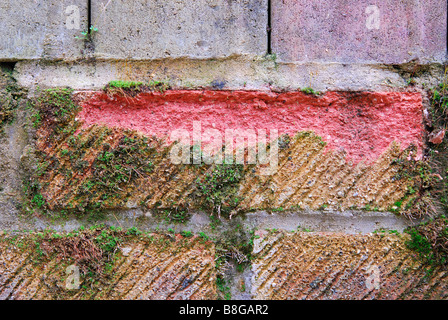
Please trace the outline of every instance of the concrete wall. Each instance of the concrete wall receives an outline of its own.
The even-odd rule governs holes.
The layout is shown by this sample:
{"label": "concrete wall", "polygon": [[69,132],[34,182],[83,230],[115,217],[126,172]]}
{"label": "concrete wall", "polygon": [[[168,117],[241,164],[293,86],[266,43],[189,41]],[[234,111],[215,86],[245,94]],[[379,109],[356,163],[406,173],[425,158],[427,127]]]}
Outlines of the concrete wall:
{"label": "concrete wall", "polygon": [[[99,289],[108,298],[217,298],[216,275],[225,277],[234,299],[287,299],[448,298],[445,270],[437,270],[425,284],[427,267],[406,247],[406,235],[370,235],[382,228],[399,232],[420,222],[396,213],[413,200],[407,196],[413,180],[403,174],[404,148],[415,142],[418,157],[428,150],[426,138],[431,108],[428,89],[445,81],[447,10],[446,0],[379,1],[207,0],[92,0],[90,8],[86,0],[1,1],[0,6],[0,63],[0,77],[0,117],[8,100],[15,114],[13,121],[0,122],[0,191],[0,274],[0,299],[28,299],[47,296],[46,269],[32,268],[33,246],[22,252],[9,240],[2,241],[2,232],[16,233],[30,240],[22,231],[52,229],[62,233],[99,223],[165,234],[163,238],[175,240],[169,250],[158,250],[157,245],[137,242],[121,248],[120,263],[114,270],[116,277]],[[207,212],[205,194],[192,195],[208,172],[186,166],[180,170],[164,153],[138,149],[138,160],[151,160],[154,168],[142,176],[138,169],[133,181],[119,181],[113,192],[84,182],[93,182],[103,172],[92,169],[107,149],[118,150],[120,141],[131,134],[160,141],[173,129],[191,126],[193,120],[203,121],[203,127],[222,131],[229,128],[280,129],[300,138],[282,144],[278,173],[266,178],[255,169],[245,170],[245,179],[225,196],[239,198],[239,213],[219,219],[220,205]],[[73,97],[80,107],[67,122],[59,122],[53,109],[29,108],[37,87],[70,87],[78,90]],[[234,257],[235,252],[222,249],[222,240],[245,245],[254,239],[253,260],[237,273],[235,257],[226,261],[225,268],[215,268],[215,251]],[[111,80],[164,81],[172,90],[160,93],[146,87],[141,92],[100,90]],[[210,236],[210,247],[201,254],[202,241],[191,251],[183,251],[176,231],[204,232]],[[173,217],[182,203],[189,210],[183,225]],[[187,279],[184,268],[194,267],[196,280]],[[380,277],[380,283],[368,284],[372,272]],[[94,31],[86,35],[90,18]],[[39,186],[31,194],[24,186]],[[91,209],[102,203],[101,214]],[[78,293],[71,298],[95,297]],[[141,287],[153,275],[157,280]],[[171,266],[159,270],[157,264]],[[50,269],[59,263],[52,259]],[[117,286],[124,291],[112,293]],[[446,168],[439,169],[445,177]],[[64,270],[58,269],[60,279]]]}
{"label": "concrete wall", "polygon": [[385,1],[355,0],[346,0],[326,2],[283,0],[273,0],[272,30],[273,50],[282,61],[311,61],[353,63],[390,63],[397,64],[406,62],[418,58],[421,62],[442,61],[446,58],[446,26],[447,6],[446,1],[431,0],[419,1],[403,1],[389,0]]}
{"label": "concrete wall", "polygon": [[153,59],[187,57],[203,59],[208,58],[224,57],[234,54],[262,55],[266,53],[267,47],[267,0],[239,0],[233,1],[211,0],[187,1],[163,0],[145,0],[131,1],[119,0],[110,2],[97,0],[92,2],[93,25],[99,29],[94,39],[96,56],[101,58],[128,59]]}
{"label": "concrete wall", "polygon": [[[381,90],[407,86],[410,76],[419,84],[433,85],[441,81],[442,69],[440,65],[446,58],[446,1],[438,0],[412,1],[388,1],[375,3],[343,0],[329,3],[272,0],[270,7],[267,0],[237,0],[166,1],[144,0],[127,2],[118,0],[92,0],[90,11],[86,1],[73,1],[21,2],[3,1],[0,8],[1,26],[7,36],[0,38],[0,60],[22,61],[16,67],[16,78],[22,86],[68,86],[78,89],[98,89],[114,79],[145,81],[168,80],[177,88],[200,88],[217,82],[224,83],[223,89],[295,90],[299,87],[312,87],[318,90]],[[81,33],[87,29],[87,11],[91,12],[91,24],[98,30],[85,40]],[[75,18],[73,7],[79,8],[79,29],[73,29]],[[271,21],[269,29],[269,10]]]}
{"label": "concrete wall", "polygon": [[83,41],[75,38],[78,36],[82,37],[81,32],[87,29],[87,10],[86,1],[80,0],[46,1],[25,1],[3,0],[0,4],[0,28],[2,31],[2,36],[0,42],[0,60],[45,59],[74,59],[82,56],[82,52],[84,45]]}
{"label": "concrete wall", "polygon": [[[7,0],[0,4],[1,27],[4,35],[0,41],[0,60],[40,59],[73,59],[85,56],[84,43],[81,32],[87,30],[88,10],[91,14],[91,23],[99,30],[93,33],[89,54],[97,58],[122,59],[154,59],[188,57],[195,59],[220,58],[235,55],[254,55],[263,56],[268,51],[268,0],[248,0],[226,1],[222,0],[176,1],[140,0],[131,2],[120,0],[109,1],[93,0],[91,8],[87,8],[87,2],[81,0],[26,2]],[[317,4],[311,1],[273,0],[271,14],[272,52],[276,54],[281,62],[402,63],[415,59],[425,62],[442,61],[446,58],[446,1],[437,0],[376,2],[347,0]]]}

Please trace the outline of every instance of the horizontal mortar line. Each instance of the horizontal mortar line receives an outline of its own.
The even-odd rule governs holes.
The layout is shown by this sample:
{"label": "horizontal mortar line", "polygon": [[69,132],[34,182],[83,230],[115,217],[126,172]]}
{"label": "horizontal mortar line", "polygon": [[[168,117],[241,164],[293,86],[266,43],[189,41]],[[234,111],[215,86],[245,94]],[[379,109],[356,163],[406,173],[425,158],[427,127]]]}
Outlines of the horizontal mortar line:
{"label": "horizontal mortar line", "polygon": [[[350,229],[361,228],[365,229],[364,233],[370,233],[376,230],[381,226],[386,229],[397,228],[392,230],[402,231],[405,227],[415,224],[410,220],[402,216],[398,216],[390,212],[362,211],[354,211],[348,210],[344,212],[334,211],[316,211],[308,210],[306,211],[287,211],[283,214],[270,214],[265,211],[261,211],[246,214],[246,221],[256,220],[252,224],[259,227],[263,225],[278,229],[291,231],[292,224],[314,224],[320,230],[310,230],[321,232],[337,232],[353,234],[360,232],[349,231]],[[374,226],[365,225],[366,223],[376,225]],[[402,226],[396,224],[401,222]],[[325,223],[330,224],[326,226]]]}
{"label": "horizontal mortar line", "polygon": [[[254,57],[259,57],[260,61],[254,61],[260,63],[265,62],[264,55],[241,53],[232,53],[227,55],[212,57],[201,57],[186,55],[171,57],[141,58],[135,57],[130,59],[110,56],[99,56],[95,57],[95,63],[126,63],[130,64],[135,63],[141,64],[146,62],[151,64],[163,61],[172,62],[177,60],[184,62],[185,60],[203,62],[224,62],[226,61],[233,62],[232,59],[245,58],[249,61],[252,61]],[[368,67],[376,69],[381,68],[386,70],[395,66],[406,65],[407,62],[400,63],[368,62],[355,62],[351,63],[334,61],[308,61],[304,60],[292,61],[281,60],[277,59],[277,65],[304,66],[314,66],[318,65],[327,66],[331,65],[349,67]],[[55,63],[47,66],[42,64],[43,69],[44,68],[50,69],[55,67],[67,65],[75,63],[79,64],[83,63],[88,66],[92,66],[92,60],[88,57],[67,57],[63,60],[58,61],[54,61],[54,59],[47,59],[39,57],[32,57],[16,59],[10,58],[0,59],[0,62],[14,62],[26,64],[33,63],[35,64],[43,62],[52,61]],[[425,65],[443,65],[443,61],[426,62]],[[391,69],[390,72],[396,73],[398,72]]]}
{"label": "horizontal mortar line", "polygon": [[[414,220],[386,211],[374,211],[352,210],[339,211],[329,210],[286,210],[279,213],[270,213],[266,210],[260,210],[253,212],[247,212],[235,217],[231,220],[221,219],[221,227],[215,231],[210,229],[211,218],[209,213],[198,211],[191,211],[191,219],[183,225],[168,222],[162,217],[154,216],[151,210],[146,211],[143,207],[135,209],[123,209],[107,214],[103,222],[116,226],[126,225],[126,218],[131,214],[140,221],[138,227],[143,231],[150,231],[155,232],[159,231],[166,232],[171,228],[175,230],[187,230],[197,233],[202,231],[210,233],[221,234],[220,230],[233,229],[235,220],[246,229],[275,229],[287,231],[294,231],[299,227],[305,227],[312,232],[323,232],[349,234],[369,234],[382,228],[386,230],[395,230],[402,232],[408,227],[420,223],[424,219]],[[68,222],[74,222],[72,227],[67,228],[67,221],[58,223],[42,217],[35,217],[25,229],[38,231],[48,229],[60,232],[76,231],[78,227],[93,225],[85,218],[74,218]]]}

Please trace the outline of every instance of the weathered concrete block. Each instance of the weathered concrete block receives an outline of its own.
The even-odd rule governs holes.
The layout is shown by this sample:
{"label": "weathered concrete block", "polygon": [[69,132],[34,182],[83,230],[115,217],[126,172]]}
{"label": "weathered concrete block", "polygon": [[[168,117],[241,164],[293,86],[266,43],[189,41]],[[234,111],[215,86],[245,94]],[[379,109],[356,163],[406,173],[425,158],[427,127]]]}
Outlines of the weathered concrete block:
{"label": "weathered concrete block", "polygon": [[259,238],[255,240],[254,247],[255,260],[253,264],[253,273],[252,294],[254,299],[350,299],[354,300],[367,299],[448,299],[448,284],[445,279],[447,271],[437,267],[433,273],[427,273],[429,266],[425,266],[405,245],[405,236],[385,235],[358,235],[303,233],[282,233],[270,234],[265,231],[257,231]]}
{"label": "weathered concrete block", "polygon": [[87,29],[87,5],[86,1],[79,0],[47,1],[24,1],[2,0],[0,4],[0,28],[2,31],[2,36],[0,40],[0,60],[8,60],[37,59],[41,58],[48,59],[67,59],[79,57],[84,46],[84,40],[74,38],[78,36],[82,37],[81,32]]}
{"label": "weathered concrete block", "polygon": [[282,61],[312,61],[354,63],[401,63],[416,59],[423,61],[442,61],[446,58],[447,10],[446,1],[437,0],[407,1],[366,1],[343,0],[327,2],[284,0],[273,0],[272,6],[273,12],[272,46],[274,51]]}
{"label": "weathered concrete block", "polygon": [[95,0],[93,4],[93,23],[98,29],[95,39],[95,49],[97,56],[119,58],[149,59],[187,57],[200,58],[226,57],[235,54],[265,54],[267,47],[266,27],[267,23],[267,0],[245,0],[227,1],[221,0],[175,1],[145,0],[131,1],[119,0],[110,2]]}

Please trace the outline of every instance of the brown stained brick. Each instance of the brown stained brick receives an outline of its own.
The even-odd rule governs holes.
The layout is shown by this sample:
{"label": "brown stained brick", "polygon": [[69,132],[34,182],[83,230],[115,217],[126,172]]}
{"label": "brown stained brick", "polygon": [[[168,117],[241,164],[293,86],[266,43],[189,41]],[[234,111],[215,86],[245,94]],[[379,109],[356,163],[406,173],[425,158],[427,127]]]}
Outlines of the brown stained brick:
{"label": "brown stained brick", "polygon": [[105,299],[109,300],[132,299],[167,300],[174,299],[178,300],[215,299],[216,295],[214,260],[214,247],[209,243],[204,243],[196,238],[189,239],[178,237],[174,239],[160,235],[154,235],[154,240],[150,242],[143,240],[121,244],[110,278],[101,279],[93,288],[81,275],[81,289],[68,292],[65,283],[67,277],[66,268],[71,263],[54,257],[36,264],[33,261],[32,246],[17,246],[18,241],[0,241],[0,299],[28,300],[33,299]]}
{"label": "brown stained brick", "polygon": [[352,300],[373,299],[448,299],[448,272],[437,268],[432,274],[427,275],[428,268],[415,258],[415,254],[406,248],[406,236],[386,235],[382,234],[354,235],[322,233],[280,233],[270,234],[266,231],[258,231],[259,238],[255,240],[254,251],[256,258],[252,265],[253,271],[252,296],[256,299],[348,299]]}

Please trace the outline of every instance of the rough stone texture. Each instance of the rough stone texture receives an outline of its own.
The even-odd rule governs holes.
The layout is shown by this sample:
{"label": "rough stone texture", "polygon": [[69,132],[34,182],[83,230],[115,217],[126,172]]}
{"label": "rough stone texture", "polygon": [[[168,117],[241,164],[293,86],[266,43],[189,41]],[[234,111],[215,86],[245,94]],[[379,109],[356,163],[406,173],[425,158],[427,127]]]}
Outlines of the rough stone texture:
{"label": "rough stone texture", "polygon": [[155,80],[169,82],[173,87],[182,89],[205,88],[214,88],[213,83],[223,83],[222,89],[239,90],[269,90],[273,89],[290,90],[308,87],[321,91],[334,90],[363,91],[367,90],[380,91],[395,91],[399,88],[407,88],[409,78],[412,77],[417,85],[425,83],[429,87],[434,87],[443,81],[444,69],[441,64],[430,65],[424,68],[424,72],[413,73],[414,66],[409,67],[409,72],[384,66],[359,64],[321,63],[282,63],[263,58],[253,59],[239,56],[226,59],[201,60],[185,59],[169,59],[149,61],[80,61],[79,63],[67,62],[44,64],[32,61],[23,61],[18,63],[15,70],[17,79],[19,84],[26,87],[46,86],[53,87],[62,87],[67,86],[77,89],[101,89],[110,81],[117,80],[128,80],[149,82]]}
{"label": "rough stone texture", "polygon": [[270,234],[266,231],[258,231],[259,238],[255,240],[254,251],[256,258],[253,263],[252,294],[253,299],[349,299],[353,300],[372,299],[448,299],[447,270],[437,269],[427,275],[429,267],[424,265],[415,257],[415,253],[408,250],[405,245],[406,237],[391,235],[357,235],[306,233],[278,233]]}
{"label": "rough stone texture", "polygon": [[[447,11],[447,1],[436,0],[404,1],[389,0],[385,1],[369,1],[343,0],[328,2],[285,0],[273,0],[272,5],[272,49],[281,61],[361,63],[402,63],[418,58],[421,62],[442,61],[446,60]],[[377,25],[374,18],[375,10],[367,7],[377,6],[379,13],[379,22]]]}
{"label": "rough stone texture", "polygon": [[[29,141],[32,120],[30,111],[26,111],[27,100],[24,96],[20,101],[20,108],[16,110],[16,116],[13,122],[4,126],[5,133],[0,140],[2,151],[0,158],[1,171],[0,178],[3,183],[3,188],[0,192],[0,202],[3,208],[0,212],[0,230],[41,230],[49,228],[59,231],[70,231],[82,225],[89,224],[83,217],[69,223],[48,221],[43,217],[21,218],[19,211],[26,208],[21,197],[23,174],[22,169],[34,170],[39,163],[33,156],[34,141]],[[291,225],[294,230],[299,224],[315,230],[324,231],[370,232],[380,227],[402,230],[407,223],[399,221],[389,214],[383,217],[377,216],[381,213],[370,213],[363,211],[338,214],[327,207],[324,213],[320,211],[309,212],[300,210],[295,207],[302,200],[299,196],[286,206],[281,191],[273,198],[269,194],[271,187],[291,175],[287,164],[301,158],[288,160],[288,156],[283,158],[285,164],[279,175],[269,180],[264,188],[259,185],[260,181],[253,182],[254,177],[249,178],[241,190],[241,195],[249,195],[247,200],[240,208],[246,211],[251,204],[249,200],[257,202],[265,197],[266,203],[255,203],[259,207],[278,205],[285,209],[294,206],[292,215],[284,211],[274,215],[262,213],[254,214],[254,220],[247,223],[253,227],[266,227],[290,230]],[[185,186],[185,193],[181,192],[180,184],[175,179],[167,183],[163,179],[169,175],[162,166],[160,171],[153,177],[162,177],[162,181],[157,179],[155,184],[148,184],[142,180],[144,188],[134,194],[134,200],[126,204],[134,205],[140,203],[137,198],[146,196],[152,190],[160,189],[149,206],[160,200],[167,206],[174,200],[187,201],[186,197],[192,190],[197,173],[187,176],[185,172],[176,174]],[[122,212],[108,215],[104,221],[115,226],[125,225],[129,227],[138,225],[144,230],[155,230],[161,221],[153,216],[150,208],[129,208],[125,206]],[[58,189],[58,182],[63,175],[56,175],[56,180],[49,176],[50,186],[46,186],[43,191],[48,192],[50,203],[65,207],[70,201],[62,199],[72,191],[76,194],[77,186],[65,187],[62,191]],[[301,170],[297,177],[303,179],[311,174],[319,172],[336,161],[342,167],[341,158],[322,153],[322,146],[318,140],[309,139],[306,145],[326,159],[330,156],[331,161],[322,162],[322,167],[311,171]],[[311,201],[310,205],[318,210],[325,201],[330,200],[330,193],[324,192],[317,198],[310,197],[305,193],[304,205]],[[377,198],[386,205],[400,198],[405,189],[405,185],[390,185],[388,190],[399,188],[385,203],[383,198]],[[198,218],[201,222],[197,226],[194,218],[189,225],[193,230],[211,232],[207,228],[210,223],[210,219]],[[12,96],[5,88],[13,83],[8,76],[4,75],[2,85],[2,93],[7,105]],[[271,104],[284,96],[280,95],[275,99],[277,94],[255,93]],[[358,175],[365,170],[375,176],[381,172],[382,165],[375,167],[357,169]],[[365,204],[363,197],[351,197],[344,205]],[[341,203],[341,198],[336,194],[343,189],[337,187],[333,193],[336,205]],[[295,93],[312,104],[320,99]],[[340,185],[346,187],[352,183],[356,184],[361,181],[350,180],[353,176],[349,175],[346,183]],[[253,188],[262,188],[254,191],[264,196],[253,198],[250,194]],[[98,130],[90,130],[84,136],[94,138]],[[379,182],[384,181],[394,174],[394,170],[390,170]],[[372,199],[376,189],[372,189],[364,194]],[[321,187],[320,183],[327,183],[333,180],[319,179],[315,182]],[[79,96],[91,96],[96,93],[79,93]],[[171,228],[176,229],[176,225],[165,225],[165,230]],[[98,150],[89,151],[90,157],[97,154]],[[218,92],[220,96],[230,94],[225,92]],[[391,98],[397,94],[383,94]],[[405,92],[411,97],[418,94]],[[208,214],[193,215],[197,218]],[[382,163],[387,166],[387,158]],[[248,106],[253,105],[246,99]],[[364,180],[364,185],[368,185],[368,181]],[[170,171],[176,168],[172,165]],[[403,132],[410,129],[405,127]],[[376,207],[371,206],[371,211]],[[347,166],[347,170],[352,170]]]}
{"label": "rough stone texture", "polygon": [[89,290],[90,284],[81,276],[80,290],[73,290],[68,297],[66,286],[67,276],[66,269],[71,263],[66,260],[55,258],[47,260],[43,263],[36,261],[32,251],[32,247],[26,246],[27,236],[20,235],[16,236],[1,237],[0,248],[0,300],[10,299],[15,300],[77,299],[138,300],[142,299],[149,300],[189,300],[216,299],[214,260],[214,249],[212,245],[207,245],[196,239],[170,239],[162,235],[154,234],[152,242],[144,241],[122,243],[113,268],[110,273],[112,277]]}
{"label": "rough stone texture", "polygon": [[121,58],[138,59],[151,59],[189,57],[194,58],[209,58],[224,57],[236,54],[263,55],[267,49],[267,0],[247,0],[227,1],[223,0],[177,1],[142,0],[129,2],[124,0],[108,1],[95,0],[93,4],[93,24],[99,29],[94,38],[96,57],[117,59]]}
{"label": "rough stone texture", "polygon": [[[325,141],[332,150],[343,149],[347,154],[347,158],[356,162],[363,160],[374,161],[389,148],[392,142],[400,142],[403,149],[413,143],[421,149],[423,145],[422,138],[422,95],[417,92],[381,92],[371,93],[367,92],[351,93],[329,92],[319,97],[301,92],[273,93],[254,91],[215,91],[209,90],[195,91],[191,90],[185,91],[170,90],[163,93],[154,92],[142,93],[135,97],[117,96],[110,97],[105,93],[98,93],[83,103],[83,109],[78,116],[85,129],[95,124],[134,130],[141,132],[148,136],[168,137],[172,131],[182,129],[187,130],[192,135],[194,121],[200,122],[201,132],[213,129],[218,130],[224,139],[226,129],[233,129],[243,134],[245,130],[278,130],[279,135],[288,134],[292,136],[301,131],[313,131]],[[257,141],[248,141],[253,145]]]}
{"label": "rough stone texture", "polygon": [[22,182],[20,161],[23,152],[29,141],[29,132],[23,124],[29,120],[29,115],[26,110],[25,92],[17,87],[15,82],[8,72],[4,72],[3,68],[0,68],[0,209],[0,230],[19,228],[20,223],[17,217],[17,209],[20,205],[21,199]]}
{"label": "rough stone texture", "polygon": [[[47,60],[54,59],[70,59],[81,57],[85,42],[81,39],[75,39],[76,36],[82,37],[81,32],[87,29],[87,2],[82,0],[25,1],[7,0],[3,0],[0,4],[0,28],[2,31],[2,36],[0,40],[0,60],[43,59]],[[71,20],[72,11],[70,10],[69,6],[76,6],[79,10],[79,29],[69,29],[72,25],[71,23],[67,24],[67,19]]]}

